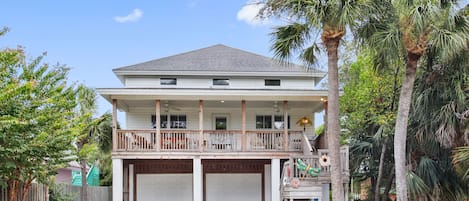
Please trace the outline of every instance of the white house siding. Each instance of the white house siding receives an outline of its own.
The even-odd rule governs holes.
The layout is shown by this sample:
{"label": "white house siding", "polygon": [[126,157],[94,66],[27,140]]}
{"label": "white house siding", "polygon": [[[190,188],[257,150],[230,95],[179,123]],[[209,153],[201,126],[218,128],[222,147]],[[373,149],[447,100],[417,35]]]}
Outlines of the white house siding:
{"label": "white house siding", "polygon": [[160,83],[159,78],[150,76],[145,76],[143,77],[126,77],[125,82],[125,87],[136,88],[142,87],[140,88],[156,87],[160,85]]}
{"label": "white house siding", "polygon": [[[177,85],[160,85],[160,78],[153,76],[144,76],[142,77],[125,77],[125,87],[128,88],[221,88],[244,89],[263,89],[267,88],[280,89],[312,89],[315,83],[313,78],[265,78],[268,79],[281,79],[281,86],[264,86],[264,78],[246,78],[215,76],[217,77],[186,77],[168,76],[164,78],[177,78]],[[230,84],[227,86],[213,86],[212,83],[213,79],[218,79],[221,78],[225,78],[229,79]]]}
{"label": "white house siding", "polygon": [[206,200],[209,201],[237,201],[241,200],[246,201],[261,201],[262,197],[262,174],[250,174],[206,174]]}
{"label": "white house siding", "polygon": [[[241,130],[242,117],[241,116],[241,108],[212,108],[205,106],[204,111],[204,130],[213,130],[214,126],[213,117],[217,115],[227,115],[229,123],[228,128],[230,130]],[[155,114],[155,107],[140,107],[138,108],[130,108],[128,113],[126,111],[126,121],[127,129],[152,129],[151,120],[151,115]],[[246,130],[256,130],[255,119],[257,115],[283,115],[282,111],[274,113],[273,108],[253,108],[247,107],[246,114]],[[183,114],[187,115],[187,130],[195,130],[199,129],[199,124],[198,117],[199,119],[198,108],[177,108],[180,110],[168,112],[171,114]],[[309,108],[293,108],[289,110],[291,130],[303,130],[303,128],[295,123],[302,117],[307,116],[314,121],[314,116],[313,111]],[[306,127],[306,132],[309,136],[314,132],[314,125]],[[278,107],[282,108],[281,102]]]}
{"label": "white house siding", "polygon": [[137,201],[154,201],[156,200],[161,201],[187,201],[192,200],[192,174],[137,174],[136,182],[137,184]]}

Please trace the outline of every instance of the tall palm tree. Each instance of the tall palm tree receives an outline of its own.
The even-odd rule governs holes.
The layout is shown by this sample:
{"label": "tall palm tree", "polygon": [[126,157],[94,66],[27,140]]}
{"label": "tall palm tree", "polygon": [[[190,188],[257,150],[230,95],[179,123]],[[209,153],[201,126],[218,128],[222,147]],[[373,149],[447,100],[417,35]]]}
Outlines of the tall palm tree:
{"label": "tall palm tree", "polygon": [[403,59],[405,62],[405,76],[401,86],[396,123],[395,127],[394,144],[395,169],[396,173],[396,186],[397,200],[404,201],[408,200],[406,176],[408,168],[406,166],[406,148],[408,120],[412,94],[418,66],[421,58],[425,57],[427,52],[431,50],[435,53],[434,55],[440,58],[451,58],[459,51],[467,47],[469,35],[469,22],[466,15],[461,11],[457,12],[457,0],[450,1],[446,0],[437,1],[435,0],[383,0],[377,1],[378,10],[384,14],[371,15],[364,19],[363,27],[359,31],[359,38],[364,39],[366,45],[372,46],[381,51],[382,55],[390,60]]}
{"label": "tall palm tree", "polygon": [[267,0],[264,8],[261,14],[280,17],[286,16],[293,21],[283,26],[276,27],[273,33],[273,43],[272,48],[276,57],[283,61],[287,60],[296,53],[300,53],[300,58],[309,66],[316,62],[320,47],[319,42],[321,42],[327,53],[328,63],[328,110],[327,125],[328,143],[330,154],[331,164],[332,196],[333,200],[344,200],[344,195],[341,174],[339,132],[339,101],[338,66],[338,49],[341,41],[346,33],[347,26],[354,26],[361,13],[361,9],[365,1],[349,1],[339,0],[321,1],[299,0]]}
{"label": "tall palm tree", "polygon": [[88,201],[87,190],[87,168],[89,160],[95,157],[95,153],[101,148],[110,147],[110,138],[105,137],[109,134],[109,127],[112,117],[108,112],[97,118],[92,118],[96,111],[96,92],[94,89],[79,85],[78,88],[77,98],[78,106],[76,114],[83,118],[83,124],[79,133],[80,133],[77,137],[77,155],[80,162],[82,179],[81,196],[82,201]]}

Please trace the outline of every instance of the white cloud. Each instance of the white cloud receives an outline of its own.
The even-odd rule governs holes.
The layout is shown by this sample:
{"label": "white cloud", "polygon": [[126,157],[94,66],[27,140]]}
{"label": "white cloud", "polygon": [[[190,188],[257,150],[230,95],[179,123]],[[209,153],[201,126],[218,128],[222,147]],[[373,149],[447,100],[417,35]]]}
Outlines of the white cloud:
{"label": "white cloud", "polygon": [[259,25],[264,24],[268,21],[265,19],[261,19],[258,15],[258,14],[260,10],[264,5],[263,3],[251,1],[249,1],[238,11],[237,16],[238,21],[243,21],[251,25]]}
{"label": "white cloud", "polygon": [[131,13],[126,16],[118,16],[114,17],[114,21],[118,22],[119,23],[136,22],[141,18],[143,17],[143,12],[139,9],[134,9],[132,13]]}

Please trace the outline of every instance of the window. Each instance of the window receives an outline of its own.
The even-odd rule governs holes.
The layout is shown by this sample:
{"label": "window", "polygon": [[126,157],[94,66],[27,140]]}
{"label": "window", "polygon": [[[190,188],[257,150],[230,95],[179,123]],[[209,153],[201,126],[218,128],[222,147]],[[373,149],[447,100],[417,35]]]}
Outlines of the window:
{"label": "window", "polygon": [[[170,128],[181,128],[185,129],[187,126],[187,120],[186,115],[170,115],[169,118],[170,116],[169,120],[168,118],[168,115],[161,115],[160,118],[160,128],[164,129],[169,127]],[[156,128],[156,115],[151,115],[151,120],[153,129],[154,128]],[[168,125],[168,120],[170,122]]]}
{"label": "window", "polygon": [[256,129],[271,129],[272,127],[272,116],[270,115],[256,115]]}
{"label": "window", "polygon": [[213,79],[213,85],[225,86],[229,85],[229,79]]}
{"label": "window", "polygon": [[[284,120],[283,115],[275,115],[274,118],[274,128],[277,129],[283,129],[284,127]],[[288,125],[288,129],[290,129],[290,117],[289,115],[287,121]]]}
{"label": "window", "polygon": [[280,86],[280,80],[278,79],[265,79],[265,86]]}
{"label": "window", "polygon": [[171,115],[170,118],[170,128],[181,128],[185,129],[186,127],[187,120],[186,119],[186,115]]}
{"label": "window", "polygon": [[175,78],[160,78],[160,85],[176,85],[177,83],[177,79]]}

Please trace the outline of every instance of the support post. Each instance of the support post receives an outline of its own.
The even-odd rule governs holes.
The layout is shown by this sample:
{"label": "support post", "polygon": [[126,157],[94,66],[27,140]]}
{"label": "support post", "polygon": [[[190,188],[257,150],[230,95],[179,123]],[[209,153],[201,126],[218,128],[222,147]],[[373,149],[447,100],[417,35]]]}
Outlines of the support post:
{"label": "support post", "polygon": [[113,151],[116,151],[117,149],[117,101],[116,99],[112,99],[112,108],[113,106],[112,115],[112,141]]}
{"label": "support post", "polygon": [[155,113],[156,133],[156,150],[158,153],[161,149],[161,114],[161,102],[160,100],[156,100],[156,109]]}
{"label": "support post", "polygon": [[288,132],[288,101],[283,101],[284,123],[284,133],[283,137],[284,147],[285,151],[288,151],[289,149]]}
{"label": "support post", "polygon": [[204,120],[204,113],[203,100],[199,100],[199,144],[199,148],[200,152],[203,152],[204,148],[204,144],[203,142],[204,138],[203,134],[204,132],[204,126],[203,128]]}
{"label": "support post", "polygon": [[112,196],[113,201],[122,201],[123,199],[123,160],[121,159],[112,159],[112,171],[113,175]]}
{"label": "support post", "polygon": [[246,101],[244,100],[242,100],[242,105],[241,103],[242,109],[242,131],[241,135],[242,151],[246,151]]}
{"label": "support post", "polygon": [[271,201],[280,201],[280,179],[281,181],[280,174],[280,159],[271,159]]}
{"label": "support post", "polygon": [[202,201],[203,199],[203,187],[202,174],[203,176],[202,169],[202,165],[200,157],[195,157],[193,160],[193,201]]}
{"label": "support post", "polygon": [[129,164],[129,177],[128,175],[129,181],[128,180],[129,184],[128,186],[130,188],[128,189],[129,195],[129,201],[133,201],[135,200],[134,197],[134,164]]}

